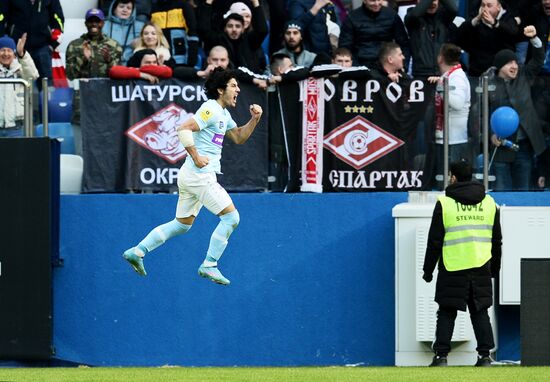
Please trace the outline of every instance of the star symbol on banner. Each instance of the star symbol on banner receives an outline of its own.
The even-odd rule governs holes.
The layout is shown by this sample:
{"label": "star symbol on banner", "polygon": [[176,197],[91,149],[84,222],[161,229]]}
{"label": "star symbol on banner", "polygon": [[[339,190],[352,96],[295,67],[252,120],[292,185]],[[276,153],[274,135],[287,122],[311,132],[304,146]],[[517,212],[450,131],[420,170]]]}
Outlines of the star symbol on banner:
{"label": "star symbol on banner", "polygon": [[367,113],[372,114],[374,112],[374,108],[371,106],[369,106],[366,108],[367,112]]}
{"label": "star symbol on banner", "polygon": [[364,105],[361,105],[359,108],[361,114],[365,114],[367,109]]}
{"label": "star symbol on banner", "polygon": [[351,111],[352,107],[348,105],[348,106],[345,107],[344,110],[345,108],[345,113],[351,113]]}
{"label": "star symbol on banner", "polygon": [[354,105],[353,110],[354,113],[358,113],[359,111],[359,107],[356,105]]}

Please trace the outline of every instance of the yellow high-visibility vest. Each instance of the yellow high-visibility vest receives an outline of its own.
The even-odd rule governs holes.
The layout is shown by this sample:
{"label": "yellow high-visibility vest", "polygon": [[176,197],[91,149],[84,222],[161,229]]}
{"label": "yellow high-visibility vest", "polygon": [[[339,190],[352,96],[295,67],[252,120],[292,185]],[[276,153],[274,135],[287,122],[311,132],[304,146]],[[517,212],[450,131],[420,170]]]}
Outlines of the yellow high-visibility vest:
{"label": "yellow high-visibility vest", "polygon": [[492,196],[486,195],[484,199],[479,203],[475,205],[468,205],[462,204],[451,198],[446,196],[442,196],[438,197],[442,207],[443,222],[445,231],[443,246],[443,260],[445,268],[449,271],[456,271],[480,267],[486,263],[491,258],[492,240],[492,233],[496,209],[496,204]]}

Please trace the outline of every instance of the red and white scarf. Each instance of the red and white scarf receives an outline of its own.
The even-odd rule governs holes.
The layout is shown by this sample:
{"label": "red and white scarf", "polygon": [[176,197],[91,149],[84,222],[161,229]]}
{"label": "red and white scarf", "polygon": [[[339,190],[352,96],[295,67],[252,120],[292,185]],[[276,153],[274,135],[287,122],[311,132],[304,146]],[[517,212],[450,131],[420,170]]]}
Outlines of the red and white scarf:
{"label": "red and white scarf", "polygon": [[303,192],[313,192],[322,193],[323,164],[323,147],[324,125],[324,102],[325,98],[324,89],[324,79],[310,78],[302,83],[303,116],[302,121],[303,132],[302,137],[302,155],[301,178],[302,182],[300,190]]}

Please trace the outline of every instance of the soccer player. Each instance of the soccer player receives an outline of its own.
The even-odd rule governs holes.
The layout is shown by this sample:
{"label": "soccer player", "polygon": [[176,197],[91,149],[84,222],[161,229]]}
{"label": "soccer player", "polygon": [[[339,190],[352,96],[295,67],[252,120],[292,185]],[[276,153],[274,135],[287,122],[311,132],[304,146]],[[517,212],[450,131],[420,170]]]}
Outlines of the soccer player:
{"label": "soccer player", "polygon": [[231,282],[217,269],[217,263],[226,248],[230,236],[239,223],[239,214],[226,190],[217,182],[216,175],[221,169],[220,162],[224,137],[226,135],[237,144],[244,144],[251,135],[262,115],[262,108],[256,104],[250,105],[251,118],[247,123],[238,128],[226,107],[234,107],[240,90],[234,72],[220,68],[215,68],[204,85],[208,99],[198,110],[195,115],[177,128],[179,139],[188,152],[188,157],[178,173],[179,196],[176,211],[176,219],[155,228],[136,246],[125,251],[123,256],[140,275],[146,275],[143,263],[143,257],[172,237],[186,233],[190,228],[203,205],[211,212],[219,217],[220,221],[212,234],[206,257],[198,270],[199,275],[219,284],[227,285]]}

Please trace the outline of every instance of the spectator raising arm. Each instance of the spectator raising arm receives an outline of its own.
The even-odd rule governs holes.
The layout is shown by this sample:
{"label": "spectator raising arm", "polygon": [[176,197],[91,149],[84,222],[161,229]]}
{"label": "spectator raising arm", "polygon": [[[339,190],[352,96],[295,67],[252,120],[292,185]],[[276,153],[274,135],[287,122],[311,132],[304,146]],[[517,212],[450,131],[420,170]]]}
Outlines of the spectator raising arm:
{"label": "spectator raising arm", "polygon": [[[330,0],[289,0],[288,5],[288,19],[296,21],[304,27],[303,31],[304,45],[306,49],[315,53],[324,52],[330,54],[332,50],[327,27],[327,15],[332,16],[334,13],[334,8]],[[333,22],[339,23],[336,17],[331,18]]]}

